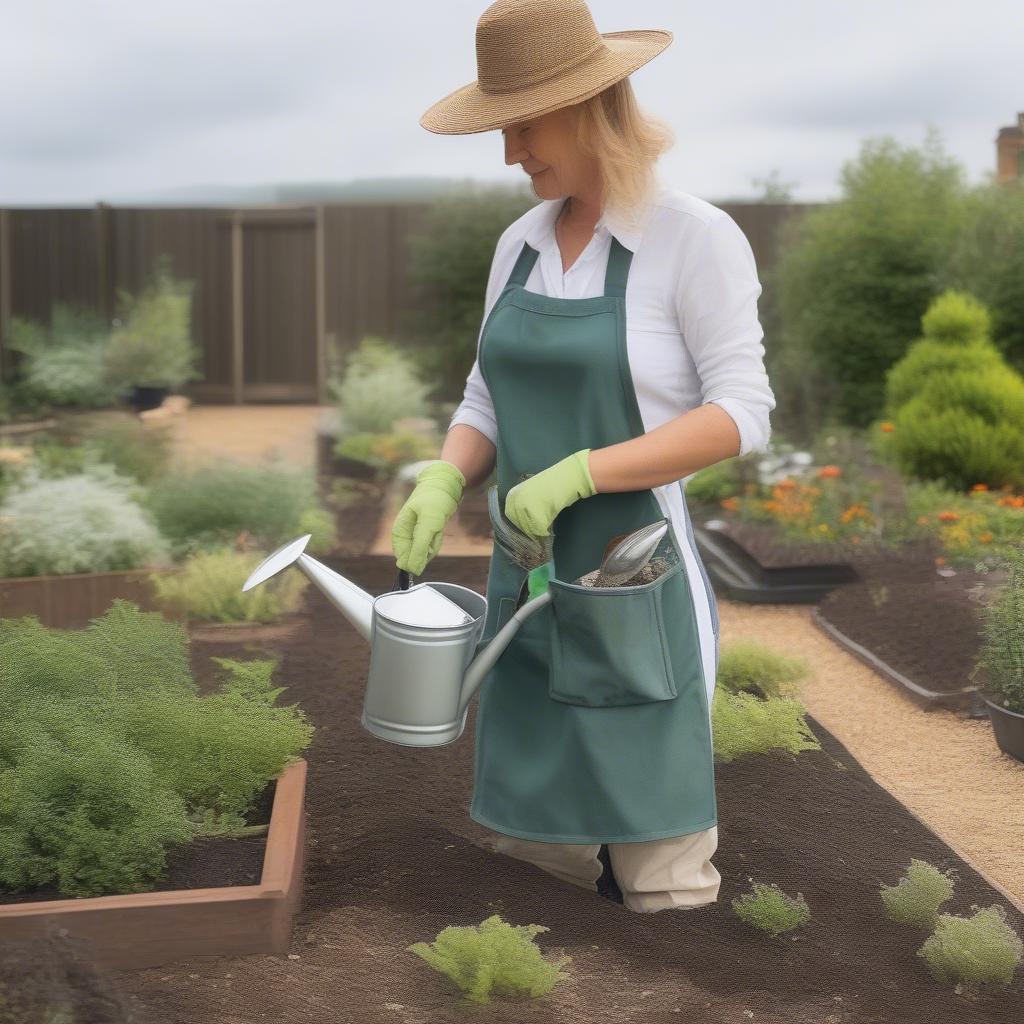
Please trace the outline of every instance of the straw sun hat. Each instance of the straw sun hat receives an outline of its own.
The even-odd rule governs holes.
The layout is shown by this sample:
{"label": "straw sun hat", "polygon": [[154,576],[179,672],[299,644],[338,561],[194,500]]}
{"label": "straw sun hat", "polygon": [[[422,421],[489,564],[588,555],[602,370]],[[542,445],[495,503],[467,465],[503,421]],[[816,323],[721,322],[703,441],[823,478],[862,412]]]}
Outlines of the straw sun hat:
{"label": "straw sun hat", "polygon": [[478,79],[458,89],[434,104],[420,117],[422,127],[441,134],[469,134],[497,129],[588,99],[635,71],[663,51],[673,40],[673,32],[656,29],[598,33],[588,6],[581,0],[498,0],[485,10],[477,23],[476,40]]}

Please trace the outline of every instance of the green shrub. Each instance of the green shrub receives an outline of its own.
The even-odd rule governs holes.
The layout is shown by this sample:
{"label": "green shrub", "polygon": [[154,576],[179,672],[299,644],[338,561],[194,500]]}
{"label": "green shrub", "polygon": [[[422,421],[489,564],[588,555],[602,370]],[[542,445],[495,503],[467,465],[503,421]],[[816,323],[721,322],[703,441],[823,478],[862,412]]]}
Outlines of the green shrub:
{"label": "green shrub", "polygon": [[462,399],[466,380],[474,360],[484,312],[484,299],[497,242],[509,225],[539,202],[526,182],[518,187],[482,185],[470,182],[451,194],[434,199],[408,239],[410,302],[401,324],[402,336],[408,338],[423,379],[437,383],[440,399]]}
{"label": "green shrub", "polygon": [[979,651],[978,666],[987,670],[989,687],[1002,697],[1003,706],[1018,714],[1024,714],[1024,546],[1009,552],[1006,560],[1007,580],[994,601],[984,607],[981,612],[983,641]]}
{"label": "green shrub", "polygon": [[922,317],[922,329],[925,337],[953,346],[971,346],[979,342],[987,342],[990,336],[992,320],[988,309],[970,293],[948,289],[934,299]]}
{"label": "green shrub", "polygon": [[170,541],[177,556],[182,557],[195,551],[221,547],[232,542],[243,532],[249,534],[257,545],[271,550],[307,531],[301,529],[304,513],[317,506],[316,486],[311,473],[264,464],[219,463],[165,474],[151,485],[147,502],[162,532]]}
{"label": "green shrub", "polygon": [[169,564],[168,546],[138,501],[141,495],[137,484],[117,475],[110,466],[90,466],[86,473],[46,480],[30,469],[5,496],[0,507],[0,577],[103,572]]}
{"label": "green shrub", "polygon": [[170,431],[162,427],[144,424],[133,418],[126,418],[92,428],[88,433],[85,445],[86,450],[95,453],[97,460],[112,464],[121,475],[129,476],[144,483],[149,483],[166,472],[171,464],[174,447],[173,437]]}
{"label": "green shrub", "polygon": [[1010,422],[990,422],[961,408],[937,408],[924,398],[916,398],[907,403],[897,415],[890,443],[894,459],[902,472],[915,479],[938,481],[953,489],[965,491],[976,483],[984,483],[991,487],[1009,486],[1024,487],[1024,430]]}
{"label": "green shrub", "polygon": [[187,381],[203,377],[195,365],[201,353],[191,339],[191,307],[194,282],[175,279],[170,270],[170,260],[162,253],[151,280],[137,297],[118,289],[120,326],[113,331],[102,356],[106,379],[119,388],[134,386],[152,386],[178,389]]}
{"label": "green shrub", "polygon": [[53,884],[69,897],[148,890],[166,866],[166,847],[199,836],[238,829],[257,794],[309,743],[312,730],[297,706],[272,706],[281,689],[270,686],[274,662],[215,659],[222,673],[218,690],[202,697],[189,672],[188,639],[183,627],[120,599],[82,631],[44,628],[36,616],[0,620],[0,705],[5,709],[0,721],[0,884],[14,891]]}
{"label": "green shrub", "polygon": [[329,381],[329,386],[338,405],[343,433],[388,433],[395,418],[427,416],[430,409],[427,397],[431,387],[420,380],[412,359],[395,346],[377,337],[367,337],[350,356],[342,379]]}
{"label": "green shrub", "polygon": [[737,494],[740,489],[740,483],[734,459],[727,459],[700,470],[685,483],[686,498],[693,501],[714,503]]}
{"label": "green shrub", "polygon": [[950,344],[931,338],[925,338],[912,345],[905,356],[888,370],[886,376],[886,412],[891,416],[913,398],[920,394],[925,384],[934,377],[960,371],[977,372],[1005,366],[1002,357],[993,344],[986,340],[963,345]]}
{"label": "green shrub", "polygon": [[939,907],[954,895],[954,882],[952,878],[925,861],[916,858],[911,861],[906,873],[895,886],[881,885],[880,895],[889,918],[896,922],[930,930],[936,925]]}
{"label": "green shrub", "polygon": [[49,327],[18,317],[12,317],[8,346],[26,357],[19,369],[23,389],[37,401],[51,402],[58,405],[89,408],[114,405],[118,398],[118,388],[105,379],[103,368],[103,353],[108,341],[110,328],[101,315],[88,309],[77,309],[65,304],[56,304],[53,308]]}
{"label": "green shrub", "polygon": [[242,587],[254,568],[265,555],[254,555],[226,549],[196,553],[188,557],[180,573],[150,575],[150,581],[157,599],[165,610],[192,619],[219,623],[272,622],[283,614],[297,610],[307,579],[299,572],[283,572],[251,591],[243,592]]}
{"label": "green shrub", "polygon": [[797,700],[790,698],[773,698],[762,700],[748,693],[734,693],[716,688],[712,706],[712,725],[715,760],[727,763],[742,755],[780,750],[796,754],[804,750],[820,749],[820,745],[805,721],[803,705]]}
{"label": "green shrub", "polygon": [[392,478],[404,464],[438,457],[439,444],[436,439],[408,431],[400,431],[393,433],[358,433],[341,436],[335,447],[336,454],[363,462],[375,468],[382,478]]}
{"label": "green shrub", "polygon": [[989,179],[971,189],[965,197],[963,222],[945,256],[939,280],[943,283],[974,295],[991,311],[993,340],[1011,364],[1024,373],[1024,247],[1020,244],[1024,235],[1024,187]]}
{"label": "green shrub", "polygon": [[326,509],[314,507],[304,509],[299,518],[298,529],[299,534],[310,534],[311,538],[307,545],[306,550],[313,554],[326,554],[331,552],[337,545],[338,540],[334,515]]}
{"label": "green shrub", "polygon": [[770,885],[751,881],[752,892],[733,899],[732,906],[737,916],[746,923],[760,930],[770,933],[773,937],[807,923],[810,919],[809,907],[800,893],[794,898],[787,895],[774,882]]}
{"label": "green shrub", "polygon": [[798,684],[809,675],[810,667],[806,659],[799,656],[785,656],[753,640],[738,640],[722,646],[716,684],[731,692],[745,691],[760,697],[780,697],[798,692]]}
{"label": "green shrub", "polygon": [[963,167],[944,152],[938,132],[930,128],[923,147],[904,146],[890,137],[865,140],[857,157],[842,168],[840,199],[792,218],[783,225],[779,257],[768,282],[779,308],[769,371],[784,420],[801,420],[801,437],[832,420],[863,428],[878,418],[883,408],[885,372],[905,353],[939,284],[953,242],[966,222],[967,177]]}
{"label": "green shrub", "polygon": [[1024,953],[1024,944],[1007,922],[1004,907],[994,906],[978,910],[968,918],[941,913],[933,934],[924,941],[917,954],[925,961],[934,978],[943,983],[976,991],[983,984],[1009,985]]}
{"label": "green shrub", "polygon": [[476,1003],[491,1003],[490,992],[522,998],[542,996],[550,992],[558,981],[570,978],[559,968],[573,958],[564,954],[555,964],[544,960],[533,936],[550,929],[541,925],[511,926],[496,913],[477,926],[453,926],[443,929],[432,944],[417,942],[405,948],[422,958],[434,969],[450,978],[465,994],[467,999]]}

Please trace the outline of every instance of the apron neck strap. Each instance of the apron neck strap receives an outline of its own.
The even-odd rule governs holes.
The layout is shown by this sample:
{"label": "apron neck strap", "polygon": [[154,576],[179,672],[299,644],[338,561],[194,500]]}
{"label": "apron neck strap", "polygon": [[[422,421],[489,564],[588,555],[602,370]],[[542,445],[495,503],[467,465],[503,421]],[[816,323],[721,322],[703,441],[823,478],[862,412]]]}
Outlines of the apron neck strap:
{"label": "apron neck strap", "polygon": [[633,255],[631,251],[625,248],[613,234],[612,236],[606,272],[604,295],[608,297],[625,298],[628,276]]}

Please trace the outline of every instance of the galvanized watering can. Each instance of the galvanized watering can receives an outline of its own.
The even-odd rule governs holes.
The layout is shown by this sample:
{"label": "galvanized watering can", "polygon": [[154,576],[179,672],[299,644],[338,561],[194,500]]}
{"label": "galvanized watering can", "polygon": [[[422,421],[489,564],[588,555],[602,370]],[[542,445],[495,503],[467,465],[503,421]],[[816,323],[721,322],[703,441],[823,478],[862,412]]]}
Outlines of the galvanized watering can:
{"label": "galvanized watering can", "polygon": [[[468,702],[524,622],[553,599],[548,589],[527,600],[525,581],[514,613],[503,627],[480,648],[488,604],[485,597],[459,584],[428,582],[374,596],[304,552],[310,533],[279,547],[255,568],[241,589],[246,592],[294,563],[370,643],[371,655],[361,723],[373,735],[396,744],[421,747],[446,745],[458,739],[465,728]],[[608,579],[627,578],[648,559],[669,526],[664,520],[626,536],[606,558],[605,565],[619,568]],[[504,544],[511,535],[507,523],[498,518],[496,540]],[[399,582],[408,584],[408,574],[399,572]]]}
{"label": "galvanized watering can", "polygon": [[[371,645],[371,657],[361,723],[369,732],[390,742],[412,746],[441,746],[458,740],[464,730],[469,700],[525,620],[552,600],[548,590],[523,604],[497,634],[477,653],[486,620],[487,599],[469,588],[445,582],[422,582],[405,590],[396,590],[375,597],[303,551],[312,536],[308,534],[279,547],[256,567],[242,588],[246,592],[292,564],[296,565],[325,595]],[[414,625],[402,620],[401,609],[405,597],[429,586],[464,612],[467,620],[458,625]]]}

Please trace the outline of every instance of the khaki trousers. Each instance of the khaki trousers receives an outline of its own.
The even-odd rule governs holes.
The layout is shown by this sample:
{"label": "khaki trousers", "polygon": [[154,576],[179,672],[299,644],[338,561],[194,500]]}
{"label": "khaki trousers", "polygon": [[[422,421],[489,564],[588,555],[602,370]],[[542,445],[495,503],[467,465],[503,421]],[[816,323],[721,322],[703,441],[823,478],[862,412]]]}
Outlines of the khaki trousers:
{"label": "khaki trousers", "polygon": [[[623,895],[623,904],[629,911],[651,913],[666,909],[691,909],[717,901],[721,877],[710,859],[717,847],[718,834],[716,825],[699,832],[649,841],[607,844],[613,872]],[[492,831],[495,837],[494,845],[497,851],[531,863],[559,879],[595,891],[604,867],[598,857],[601,844],[564,844],[528,840]]]}

